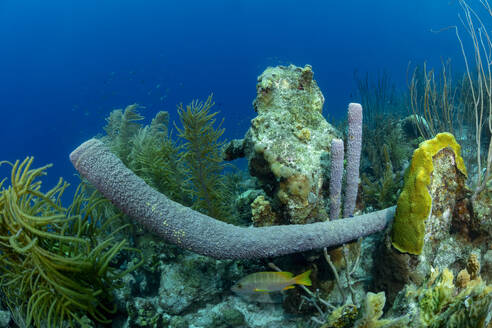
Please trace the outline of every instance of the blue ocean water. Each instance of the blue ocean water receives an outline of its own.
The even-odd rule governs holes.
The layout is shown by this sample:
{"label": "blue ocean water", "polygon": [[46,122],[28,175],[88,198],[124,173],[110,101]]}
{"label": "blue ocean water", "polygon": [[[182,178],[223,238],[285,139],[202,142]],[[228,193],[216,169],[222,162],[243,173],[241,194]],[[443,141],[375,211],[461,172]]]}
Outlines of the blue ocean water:
{"label": "blue ocean water", "polygon": [[[176,105],[196,99],[204,99],[213,91],[217,109],[225,119],[226,138],[241,138],[255,115],[252,104],[257,76],[268,66],[295,64],[299,66],[312,65],[316,79],[325,97],[324,114],[337,118],[345,118],[348,101],[356,100],[354,72],[375,74],[385,70],[400,87],[406,88],[408,63],[420,64],[427,60],[429,66],[438,68],[442,59],[451,58],[456,70],[464,65],[453,28],[437,33],[433,31],[460,24],[456,2],[447,0],[377,1],[292,1],[224,0],[194,1],[130,0],[82,1],[0,0],[0,160],[15,160],[35,155],[35,166],[54,163],[45,181],[50,186],[61,176],[76,184],[78,180],[67,155],[83,141],[103,131],[104,119],[111,110],[135,103],[145,106],[144,115],[151,118],[158,110],[169,110],[172,120],[176,120]],[[2,178],[9,171],[3,165],[0,170]]]}

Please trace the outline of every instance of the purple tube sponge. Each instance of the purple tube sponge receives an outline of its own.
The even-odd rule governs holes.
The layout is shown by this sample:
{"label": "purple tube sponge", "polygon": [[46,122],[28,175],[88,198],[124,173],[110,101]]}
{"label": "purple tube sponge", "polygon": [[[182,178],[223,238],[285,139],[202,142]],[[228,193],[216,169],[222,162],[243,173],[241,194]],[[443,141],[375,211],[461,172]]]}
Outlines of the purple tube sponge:
{"label": "purple tube sponge", "polygon": [[330,199],[330,220],[334,220],[339,218],[340,214],[341,194],[343,174],[344,147],[342,139],[333,139],[331,146],[331,158],[330,181],[329,191]]}
{"label": "purple tube sponge", "polygon": [[362,143],[362,121],[363,117],[362,112],[362,106],[357,103],[350,103],[348,110],[348,129],[347,152],[346,186],[345,191],[343,216],[348,217],[352,216],[354,212],[357,197],[359,177],[359,172],[360,158]]}
{"label": "purple tube sponge", "polygon": [[118,208],[158,236],[183,248],[200,254],[222,259],[257,258],[273,257],[308,250],[340,245],[384,229],[394,215],[394,207],[375,212],[341,220],[328,221],[302,225],[286,225],[254,228],[234,226],[214,219],[171,200],[148,185],[125,166],[117,156],[112,153],[98,139],[90,139],[82,144],[70,154],[70,160],[79,173],[85,178]]}

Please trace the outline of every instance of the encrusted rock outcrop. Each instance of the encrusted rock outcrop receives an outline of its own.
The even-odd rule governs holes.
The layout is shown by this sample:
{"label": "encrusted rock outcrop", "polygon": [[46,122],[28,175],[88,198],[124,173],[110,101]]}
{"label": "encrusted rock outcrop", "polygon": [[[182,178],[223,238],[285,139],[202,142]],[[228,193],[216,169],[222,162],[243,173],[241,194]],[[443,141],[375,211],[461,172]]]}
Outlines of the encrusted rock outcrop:
{"label": "encrusted rock outcrop", "polygon": [[423,142],[415,152],[409,169],[406,175],[405,186],[399,198],[397,212],[392,226],[391,239],[388,237],[378,251],[375,283],[378,290],[385,290],[390,301],[405,284],[412,282],[418,285],[435,269],[442,270],[446,268],[452,270],[457,274],[472,252],[479,253],[485,251],[484,244],[480,245],[474,244],[469,235],[471,215],[467,200],[469,196],[465,185],[466,177],[466,169],[460,154],[460,148],[453,136],[448,133],[443,133],[430,140]]}
{"label": "encrusted rock outcrop", "polygon": [[323,178],[321,157],[330,151],[331,141],[338,133],[322,116],[324,98],[313,76],[311,66],[307,65],[303,68],[292,65],[288,67],[281,66],[268,68],[258,77],[257,96],[253,103],[254,109],[258,114],[251,122],[251,126],[247,132],[242,145],[242,152],[235,151],[234,153],[243,153],[248,160],[250,173],[258,178],[268,196],[273,200],[272,208],[288,221],[278,223],[294,223],[299,224],[310,223],[327,217],[322,192]]}

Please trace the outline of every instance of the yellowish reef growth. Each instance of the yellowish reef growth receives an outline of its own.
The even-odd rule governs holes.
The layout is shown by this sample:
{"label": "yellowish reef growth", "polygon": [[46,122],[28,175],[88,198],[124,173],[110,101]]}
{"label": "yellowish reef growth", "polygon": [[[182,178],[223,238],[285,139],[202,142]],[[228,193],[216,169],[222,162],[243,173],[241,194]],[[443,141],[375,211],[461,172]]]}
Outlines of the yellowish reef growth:
{"label": "yellowish reef growth", "polygon": [[273,225],[280,224],[279,220],[277,216],[273,211],[270,203],[263,195],[259,195],[251,204],[252,219],[254,226],[269,226]]}
{"label": "yellowish reef growth", "polygon": [[418,322],[415,326],[422,327],[461,327],[465,328],[482,327],[489,327],[491,318],[488,314],[492,306],[492,285],[487,285],[478,275],[475,279],[464,282],[459,281],[459,273],[454,284],[454,275],[449,269],[445,268],[443,270],[433,269],[428,279],[423,285],[419,287],[412,285],[408,286],[404,291],[404,295],[410,308],[417,309],[416,316],[412,320]]}
{"label": "yellowish reef growth", "polygon": [[392,244],[398,251],[419,255],[422,251],[424,243],[425,223],[431,212],[432,206],[432,199],[428,187],[431,182],[431,176],[434,170],[433,157],[445,148],[452,150],[454,154],[456,166],[459,171],[466,176],[467,172],[461,154],[461,147],[456,141],[453,135],[449,133],[440,133],[434,138],[421,143],[418,149],[414,151],[410,167],[406,175],[404,188],[398,200],[396,213],[392,231]]}

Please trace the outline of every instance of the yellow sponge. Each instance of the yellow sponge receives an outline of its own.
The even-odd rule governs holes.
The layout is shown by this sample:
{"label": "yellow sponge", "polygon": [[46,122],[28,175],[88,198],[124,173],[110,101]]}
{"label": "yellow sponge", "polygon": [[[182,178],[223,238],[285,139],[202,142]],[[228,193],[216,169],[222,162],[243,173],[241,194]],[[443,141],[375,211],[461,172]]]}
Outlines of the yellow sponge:
{"label": "yellow sponge", "polygon": [[456,141],[453,135],[449,133],[440,133],[432,139],[422,142],[414,152],[409,170],[406,175],[404,188],[399,197],[394,221],[392,229],[392,243],[394,247],[400,251],[417,255],[421,253],[424,244],[425,222],[431,213],[432,199],[428,189],[430,182],[430,176],[434,169],[433,158],[439,151],[445,148],[449,148],[454,152],[456,167],[466,176],[466,169],[461,154],[461,147]]}

